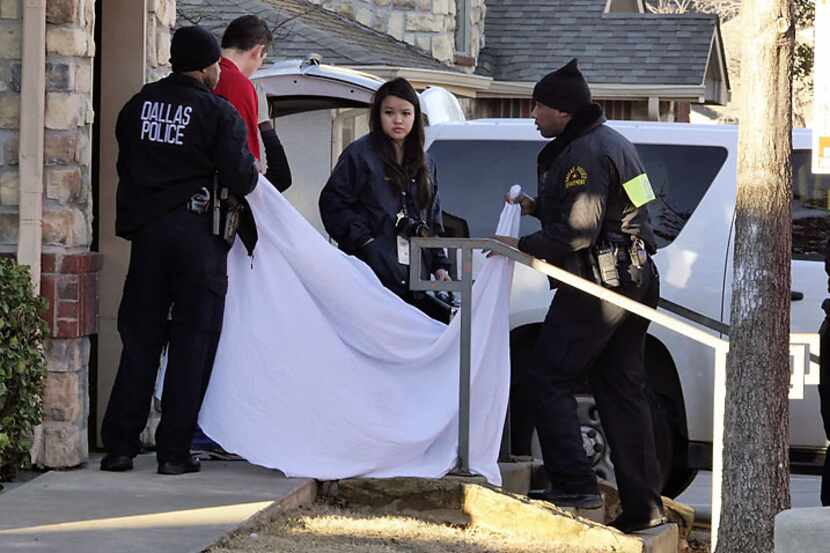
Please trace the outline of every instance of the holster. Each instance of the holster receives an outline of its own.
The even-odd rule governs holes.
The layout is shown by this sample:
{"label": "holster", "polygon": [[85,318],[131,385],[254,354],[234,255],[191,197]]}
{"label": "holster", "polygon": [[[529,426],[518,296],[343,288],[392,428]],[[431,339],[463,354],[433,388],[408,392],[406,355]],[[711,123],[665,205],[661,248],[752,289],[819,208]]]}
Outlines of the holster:
{"label": "holster", "polygon": [[648,253],[643,240],[638,237],[620,234],[605,234],[590,250],[589,256],[595,282],[609,288],[618,288],[624,279],[620,277],[625,273],[631,274],[633,268],[634,274],[648,263]]}
{"label": "holster", "polygon": [[223,188],[220,194],[222,205],[221,213],[222,225],[222,237],[229,245],[233,244],[239,228],[242,213],[245,209],[245,205],[237,198],[229,193],[227,189]]}

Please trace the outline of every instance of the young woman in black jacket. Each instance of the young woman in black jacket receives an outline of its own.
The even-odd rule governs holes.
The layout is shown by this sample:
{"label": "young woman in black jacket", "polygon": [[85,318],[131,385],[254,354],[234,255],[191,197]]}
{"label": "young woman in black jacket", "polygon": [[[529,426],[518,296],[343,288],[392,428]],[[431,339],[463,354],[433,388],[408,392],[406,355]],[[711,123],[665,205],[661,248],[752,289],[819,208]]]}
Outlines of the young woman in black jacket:
{"label": "young woman in black jacket", "polygon": [[[350,144],[343,152],[320,196],[319,203],[322,220],[327,231],[343,251],[359,258],[369,265],[385,287],[434,318],[447,322],[450,318],[447,307],[426,294],[409,290],[409,239],[413,236],[437,236],[443,228],[435,165],[424,150],[424,127],[417,93],[408,81],[399,77],[382,85],[375,94],[370,115],[370,133]],[[449,262],[444,250],[423,250],[424,277],[432,273],[437,280],[449,280]]]}

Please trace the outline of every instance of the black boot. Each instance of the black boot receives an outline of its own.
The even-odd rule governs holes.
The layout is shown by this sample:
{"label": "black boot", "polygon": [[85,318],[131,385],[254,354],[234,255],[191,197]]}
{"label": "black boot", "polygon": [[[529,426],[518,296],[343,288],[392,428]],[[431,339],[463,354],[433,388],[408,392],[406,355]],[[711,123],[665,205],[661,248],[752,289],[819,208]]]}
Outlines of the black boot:
{"label": "black boot", "polygon": [[131,456],[109,453],[101,461],[99,470],[115,472],[125,472],[133,469],[133,460]]}
{"label": "black boot", "polygon": [[590,491],[580,492],[568,492],[554,488],[542,490],[531,490],[528,494],[528,498],[547,501],[559,507],[568,507],[580,509],[597,509],[603,507],[604,502],[602,497],[599,493]]}
{"label": "black boot", "polygon": [[176,475],[199,472],[200,470],[200,461],[195,457],[189,456],[189,457],[180,461],[160,461],[158,465],[158,474],[171,475]]}
{"label": "black boot", "polygon": [[615,528],[626,534],[656,527],[666,523],[666,518],[661,514],[648,518],[636,517],[629,517],[624,513],[608,524],[608,526]]}

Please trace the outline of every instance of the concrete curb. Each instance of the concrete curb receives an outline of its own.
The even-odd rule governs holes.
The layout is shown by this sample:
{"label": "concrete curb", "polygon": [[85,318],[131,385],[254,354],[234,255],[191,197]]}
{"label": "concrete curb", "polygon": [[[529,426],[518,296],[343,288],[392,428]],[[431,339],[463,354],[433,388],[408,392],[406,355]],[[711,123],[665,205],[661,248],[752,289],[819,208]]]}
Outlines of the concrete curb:
{"label": "concrete curb", "polygon": [[231,540],[242,534],[250,533],[257,528],[269,524],[285,513],[314,503],[318,495],[318,481],[310,480],[291,493],[275,501],[270,505],[259,511],[204,550],[209,551],[214,548],[224,546]]}
{"label": "concrete curb", "polygon": [[815,508],[801,508],[786,510],[777,514],[775,518],[774,539],[774,553],[807,553],[827,551],[827,544],[830,539],[830,530],[827,523],[830,519],[830,507],[819,507]]}

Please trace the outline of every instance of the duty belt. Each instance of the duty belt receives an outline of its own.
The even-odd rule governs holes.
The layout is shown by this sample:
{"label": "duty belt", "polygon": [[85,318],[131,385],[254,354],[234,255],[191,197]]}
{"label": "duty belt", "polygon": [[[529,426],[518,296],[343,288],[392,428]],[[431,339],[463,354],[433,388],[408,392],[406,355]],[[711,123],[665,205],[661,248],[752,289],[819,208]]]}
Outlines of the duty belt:
{"label": "duty belt", "polygon": [[648,252],[642,239],[636,236],[612,233],[605,233],[595,246],[591,248],[589,257],[591,262],[595,281],[600,284],[613,289],[621,285],[620,271],[633,266],[639,269],[648,263]]}

